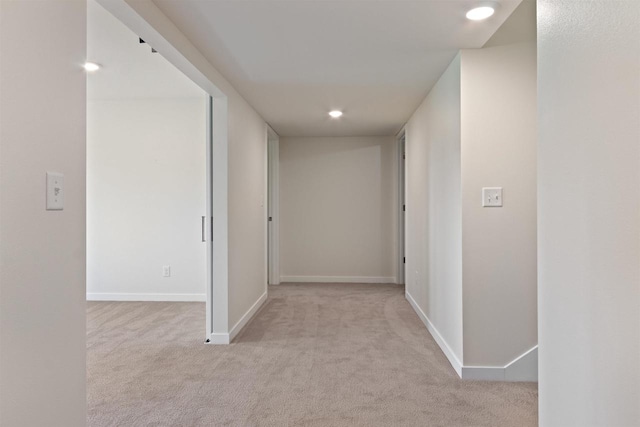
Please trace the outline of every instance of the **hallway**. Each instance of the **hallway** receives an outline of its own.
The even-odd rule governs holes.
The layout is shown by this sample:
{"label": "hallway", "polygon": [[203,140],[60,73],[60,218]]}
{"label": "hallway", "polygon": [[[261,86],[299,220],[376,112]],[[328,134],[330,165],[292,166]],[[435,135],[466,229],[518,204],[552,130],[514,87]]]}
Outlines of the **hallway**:
{"label": "hallway", "polygon": [[190,426],[194,425],[275,426],[537,426],[537,383],[462,382],[404,297],[404,287],[396,285],[340,284],[284,284],[269,287],[269,299],[260,313],[229,346],[202,345],[205,309],[202,303],[87,302],[87,385],[88,426]]}

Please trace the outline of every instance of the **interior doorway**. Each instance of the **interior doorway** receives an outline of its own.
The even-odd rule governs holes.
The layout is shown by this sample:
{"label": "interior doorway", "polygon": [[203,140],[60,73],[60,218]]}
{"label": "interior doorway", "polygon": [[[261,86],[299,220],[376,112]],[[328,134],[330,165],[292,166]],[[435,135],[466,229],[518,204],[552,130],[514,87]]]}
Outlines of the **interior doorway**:
{"label": "interior doorway", "polygon": [[279,135],[269,126],[267,126],[267,187],[268,202],[267,253],[267,276],[269,285],[276,285],[280,284],[279,236]]}
{"label": "interior doorway", "polygon": [[95,1],[88,3],[88,23],[87,58],[98,65],[98,69],[88,75],[87,82],[87,299],[98,301],[133,301],[206,302],[211,271],[210,239],[211,197],[211,97],[165,59],[151,46]]}
{"label": "interior doorway", "polygon": [[405,177],[406,159],[406,133],[404,129],[400,132],[397,141],[398,175],[398,191],[397,189],[398,199],[397,209],[398,215],[398,234],[397,273],[397,284],[405,284],[405,271],[406,261],[405,242],[406,206],[406,181]]}

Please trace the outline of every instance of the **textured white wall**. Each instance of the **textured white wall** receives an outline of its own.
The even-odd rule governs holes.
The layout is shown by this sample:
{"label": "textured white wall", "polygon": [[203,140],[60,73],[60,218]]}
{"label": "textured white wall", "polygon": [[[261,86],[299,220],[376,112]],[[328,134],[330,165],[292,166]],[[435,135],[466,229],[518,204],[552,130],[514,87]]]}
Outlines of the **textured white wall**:
{"label": "textured white wall", "polygon": [[397,156],[395,139],[391,137],[351,137],[347,138],[280,138],[280,225],[281,275],[283,281],[314,280],[333,280],[395,282],[396,227]]}
{"label": "textured white wall", "polygon": [[[406,291],[420,314],[427,318],[434,334],[453,365],[464,378],[478,378],[531,380],[536,378],[536,351],[508,371],[504,367],[537,345],[536,266],[536,63],[535,32],[535,4],[527,3],[515,13],[488,48],[462,51],[446,71],[407,124],[407,250]],[[503,208],[482,208],[481,188],[493,186],[504,187],[505,203]],[[520,31],[521,23],[526,23],[530,30]]]}
{"label": "textured white wall", "polygon": [[[531,42],[511,44],[507,41],[502,46],[462,51],[462,219],[464,311],[464,364],[474,366],[504,366],[537,345],[536,142],[536,58],[535,32]],[[503,187],[504,206],[500,208],[482,208],[482,187]],[[530,18],[536,19],[532,9]]]}
{"label": "textured white wall", "polygon": [[462,336],[462,268],[461,181],[461,121],[460,58],[458,54],[406,125],[406,290],[435,327],[455,356],[461,363],[463,354]]}
{"label": "textured white wall", "polygon": [[539,102],[538,112],[539,264],[539,340],[540,372],[539,387],[540,425],[545,426],[640,426],[640,50],[640,1],[615,1],[538,0],[538,80]]}
{"label": "textured white wall", "polygon": [[[82,0],[63,1],[0,1],[0,335],[0,424],[4,426],[60,426],[77,427],[85,425],[85,113],[86,78],[82,66],[86,52],[86,2]],[[65,205],[63,211],[45,211],[45,174],[48,170],[63,173],[65,177]]]}
{"label": "textured white wall", "polygon": [[267,139],[266,124],[256,112],[240,97],[231,97],[229,101],[229,257],[229,326],[233,327],[267,290],[267,255],[266,251],[267,227],[266,191],[267,187]]}
{"label": "textured white wall", "polygon": [[[204,95],[199,99],[130,99],[89,101],[87,111],[87,294],[89,299],[158,300],[189,300],[204,301],[206,280],[206,246],[201,241],[201,216],[206,215],[206,100]],[[162,277],[163,265],[171,265],[171,278]]]}

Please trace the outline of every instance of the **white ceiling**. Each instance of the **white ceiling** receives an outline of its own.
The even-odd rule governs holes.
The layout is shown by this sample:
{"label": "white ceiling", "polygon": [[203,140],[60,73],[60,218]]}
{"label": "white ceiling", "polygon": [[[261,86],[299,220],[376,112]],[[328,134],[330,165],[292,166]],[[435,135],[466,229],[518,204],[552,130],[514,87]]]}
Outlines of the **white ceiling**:
{"label": "white ceiling", "polygon": [[93,0],[89,0],[87,7],[87,59],[103,66],[98,72],[88,74],[87,93],[88,99],[157,98],[181,98],[204,97],[205,92],[179,71],[159,54],[151,52],[151,47],[146,44],[140,44],[138,36]]}
{"label": "white ceiling", "polygon": [[[522,0],[501,0],[497,13],[486,21],[474,22],[465,19],[465,13],[480,2],[473,0],[315,0],[153,0],[156,4],[281,136],[340,136],[391,135],[397,132],[413,112],[456,54],[460,48],[481,48]],[[340,120],[330,120],[326,113],[332,109],[343,109],[344,115]]]}

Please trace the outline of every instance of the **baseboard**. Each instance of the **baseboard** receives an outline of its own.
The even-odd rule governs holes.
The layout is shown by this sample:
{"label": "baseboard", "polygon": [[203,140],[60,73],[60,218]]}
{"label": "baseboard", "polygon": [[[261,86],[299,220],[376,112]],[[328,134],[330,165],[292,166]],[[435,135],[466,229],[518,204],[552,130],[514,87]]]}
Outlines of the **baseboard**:
{"label": "baseboard", "polygon": [[141,302],[145,301],[168,302],[206,302],[206,294],[170,294],[148,293],[87,293],[86,296],[87,301],[136,301]]}
{"label": "baseboard", "polygon": [[233,340],[249,322],[260,310],[267,300],[268,293],[265,291],[260,297],[252,306],[233,327],[229,333],[212,333],[206,344],[226,345],[230,344]]}
{"label": "baseboard", "polygon": [[229,334],[229,342],[231,342],[249,322],[260,310],[264,304],[267,300],[268,293],[265,291],[262,295],[253,305],[232,328]]}
{"label": "baseboard", "polygon": [[537,345],[507,365],[505,367],[505,381],[513,381],[534,382],[538,382],[538,347]]}
{"label": "baseboard", "polygon": [[462,377],[462,364],[447,343],[416,302],[409,292],[405,292],[405,296],[408,301],[425,325],[432,336],[443,352],[458,375],[458,376]]}
{"label": "baseboard", "polygon": [[538,346],[535,346],[506,365],[501,367],[483,366],[464,366],[462,370],[462,378],[468,380],[502,381],[519,382],[538,382]]}
{"label": "baseboard", "polygon": [[376,277],[354,276],[281,276],[280,281],[282,283],[337,283],[369,283],[392,284],[396,283],[396,277]]}
{"label": "baseboard", "polygon": [[529,382],[537,382],[538,378],[538,345],[535,346],[504,366],[464,366],[456,356],[443,338],[410,294],[409,292],[405,292],[406,298],[427,328],[447,358],[454,369],[461,378],[465,380],[492,381]]}
{"label": "baseboard", "polygon": [[207,344],[224,345],[230,344],[230,341],[229,334],[225,333],[212,333],[209,339],[206,343]]}

